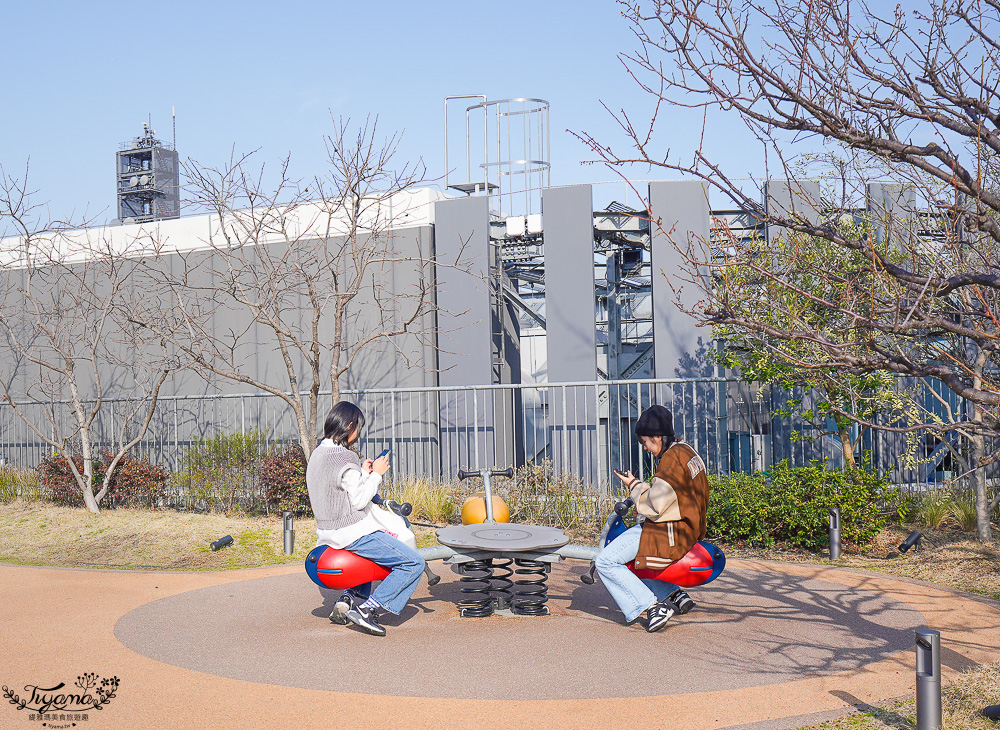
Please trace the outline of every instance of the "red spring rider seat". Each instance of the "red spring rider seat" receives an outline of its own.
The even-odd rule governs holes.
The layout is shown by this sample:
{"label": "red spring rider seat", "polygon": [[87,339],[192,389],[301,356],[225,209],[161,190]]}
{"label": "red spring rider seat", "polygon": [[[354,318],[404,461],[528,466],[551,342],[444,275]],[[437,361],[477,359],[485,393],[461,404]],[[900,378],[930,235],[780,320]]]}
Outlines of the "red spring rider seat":
{"label": "red spring rider seat", "polygon": [[338,549],[325,545],[319,545],[310,552],[305,561],[305,568],[309,577],[320,587],[343,590],[374,581],[381,581],[390,574],[389,570],[369,560],[344,549]]}
{"label": "red spring rider seat", "polygon": [[713,580],[724,570],[726,560],[722,550],[710,543],[702,541],[695,544],[685,556],[675,561],[662,570],[644,569],[636,569],[633,562],[629,562],[626,567],[639,577],[645,579],[661,580],[685,588],[700,586]]}
{"label": "red spring rider seat", "polygon": [[[712,581],[722,573],[725,567],[726,559],[722,550],[709,542],[702,541],[695,544],[686,555],[660,570],[634,568],[634,560],[625,566],[640,578],[664,581],[685,588],[696,587]],[[609,517],[605,527],[603,543],[604,547],[628,529],[622,518],[632,506],[631,498],[623,502],[619,502]]]}

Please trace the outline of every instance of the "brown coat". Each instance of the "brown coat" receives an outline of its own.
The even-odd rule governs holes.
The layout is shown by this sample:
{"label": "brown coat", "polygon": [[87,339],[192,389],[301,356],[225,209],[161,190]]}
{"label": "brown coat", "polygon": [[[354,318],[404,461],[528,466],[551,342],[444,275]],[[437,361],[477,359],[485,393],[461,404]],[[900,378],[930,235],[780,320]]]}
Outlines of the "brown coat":
{"label": "brown coat", "polygon": [[709,488],[703,460],[687,442],[676,441],[667,450],[659,462],[651,484],[634,482],[630,493],[638,513],[645,517],[635,564],[635,568],[659,570],[684,556],[694,545],[706,535]]}

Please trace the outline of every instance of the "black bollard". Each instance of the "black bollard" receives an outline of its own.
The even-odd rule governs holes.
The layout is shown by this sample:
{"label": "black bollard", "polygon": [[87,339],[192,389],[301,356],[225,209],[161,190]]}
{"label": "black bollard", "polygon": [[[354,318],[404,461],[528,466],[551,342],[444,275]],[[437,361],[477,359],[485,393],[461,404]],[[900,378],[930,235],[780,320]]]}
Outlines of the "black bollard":
{"label": "black bollard", "polygon": [[931,630],[915,630],[916,652],[916,730],[940,730],[942,725],[941,675],[940,670],[940,632]]}
{"label": "black bollard", "polygon": [[294,540],[293,517],[292,512],[286,511],[283,513],[284,533],[284,554],[289,555],[294,555]]}
{"label": "black bollard", "polygon": [[210,544],[211,550],[215,551],[233,544],[234,541],[231,535],[226,535]]}
{"label": "black bollard", "polygon": [[841,526],[840,511],[839,507],[834,507],[829,510],[829,525],[828,530],[829,534],[830,558],[834,560],[841,558]]}

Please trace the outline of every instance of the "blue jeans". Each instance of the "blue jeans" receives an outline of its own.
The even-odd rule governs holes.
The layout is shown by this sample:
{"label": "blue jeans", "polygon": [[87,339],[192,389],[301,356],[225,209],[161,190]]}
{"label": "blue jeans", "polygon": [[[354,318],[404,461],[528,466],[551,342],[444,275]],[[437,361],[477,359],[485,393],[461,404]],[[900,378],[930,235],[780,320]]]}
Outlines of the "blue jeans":
{"label": "blue jeans", "polygon": [[[395,538],[382,531],[377,531],[362,537],[350,544],[346,549],[375,563],[390,570],[390,574],[375,588],[369,597],[386,610],[394,614],[399,614],[412,594],[423,572],[425,561],[419,554]],[[357,591],[361,596],[368,592],[362,585]]]}
{"label": "blue jeans", "polygon": [[626,622],[632,622],[655,603],[667,597],[679,587],[673,584],[657,580],[641,579],[629,570],[625,565],[636,558],[642,526],[636,525],[622,534],[605,547],[598,555],[595,561],[597,572],[605,586],[625,616]]}

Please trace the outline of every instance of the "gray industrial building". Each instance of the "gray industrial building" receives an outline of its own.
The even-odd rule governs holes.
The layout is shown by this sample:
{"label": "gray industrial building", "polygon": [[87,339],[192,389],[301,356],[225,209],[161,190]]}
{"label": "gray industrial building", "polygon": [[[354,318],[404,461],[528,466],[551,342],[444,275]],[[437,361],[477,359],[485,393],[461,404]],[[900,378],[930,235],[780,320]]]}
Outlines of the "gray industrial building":
{"label": "gray industrial building", "polygon": [[[482,96],[465,110],[465,179],[445,182],[448,192],[415,188],[385,202],[396,211],[387,231],[398,263],[380,267],[371,288],[401,303],[420,282],[412,261],[460,262],[434,270],[435,309],[422,315],[408,335],[373,342],[356,361],[343,384],[370,416],[369,443],[394,448],[398,472],[420,475],[452,475],[458,468],[506,465],[545,460],[592,483],[606,482],[611,468],[641,468],[630,425],[648,403],[660,402],[674,408],[679,431],[694,441],[718,471],[761,469],[791,450],[790,433],[741,385],[720,376],[707,357],[707,334],[676,306],[670,277],[684,266],[678,248],[690,240],[710,243],[717,229],[738,236],[775,235],[744,210],[711,210],[707,188],[699,181],[655,181],[639,192],[647,203],[640,210],[615,202],[595,206],[593,185],[548,186],[548,103],[537,99],[489,101]],[[174,203],[142,185],[160,185],[165,177],[132,180],[131,165],[158,167],[158,159],[172,158],[151,135],[119,158],[119,216],[126,225],[76,234],[108,237],[115,248],[144,237],[163,243],[159,266],[193,272],[200,286],[211,288],[218,270],[219,223],[211,216],[160,216]],[[274,438],[296,438],[284,405],[230,380],[189,370],[174,374],[160,393],[162,403],[144,448],[167,461],[191,439],[225,429],[265,428]],[[244,311],[221,308],[205,313],[210,330],[249,333],[235,354],[254,379],[278,384],[285,377],[282,356],[265,329]],[[817,215],[820,197],[817,184],[771,181],[765,189],[764,207]],[[0,406],[0,452],[16,463],[32,466],[46,450]],[[913,206],[912,191],[872,184],[868,192],[872,206]],[[356,303],[353,336],[371,329],[369,302],[362,296]],[[299,242],[312,241],[310,209],[307,205],[291,225]],[[291,244],[281,236],[253,241],[265,257]],[[512,150],[509,134],[489,135],[520,119],[522,135]],[[392,324],[403,316],[403,304],[378,313]],[[690,285],[681,291],[690,307],[698,295]],[[134,197],[140,208],[123,208]],[[17,366],[7,358],[5,373]]]}

